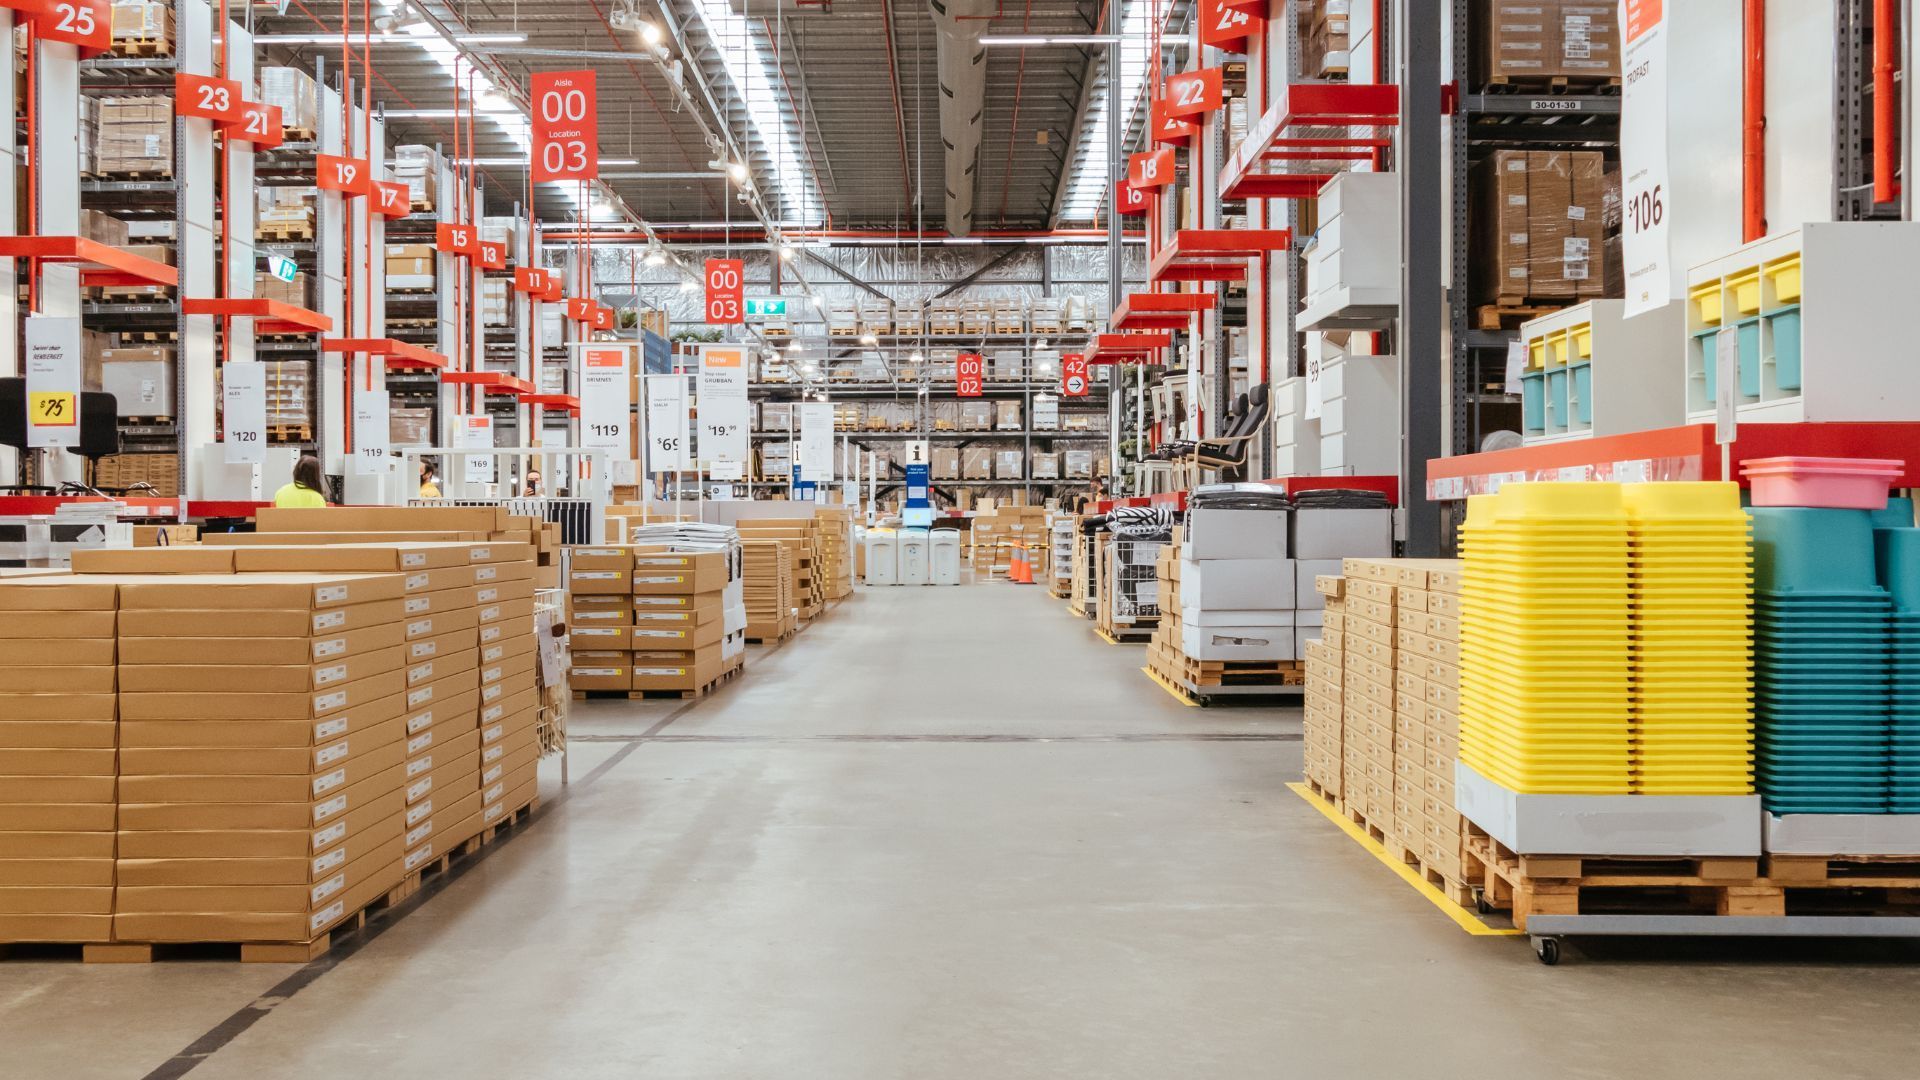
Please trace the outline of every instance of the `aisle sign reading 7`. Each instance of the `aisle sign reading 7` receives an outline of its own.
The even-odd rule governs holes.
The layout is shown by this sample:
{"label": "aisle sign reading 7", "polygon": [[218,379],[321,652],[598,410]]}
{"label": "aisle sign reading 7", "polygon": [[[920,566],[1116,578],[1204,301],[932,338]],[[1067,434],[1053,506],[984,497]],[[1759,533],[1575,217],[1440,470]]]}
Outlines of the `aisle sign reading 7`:
{"label": "aisle sign reading 7", "polygon": [[1175,179],[1175,166],[1174,151],[1170,148],[1164,148],[1156,151],[1137,153],[1130,156],[1127,183],[1136,190],[1167,185]]}
{"label": "aisle sign reading 7", "polygon": [[959,353],[956,358],[956,395],[962,397],[977,397],[982,395],[984,379],[984,357],[979,353]]}
{"label": "aisle sign reading 7", "polygon": [[241,115],[240,110],[246,105],[241,86],[237,81],[213,77],[179,73],[176,77],[176,114],[182,117],[211,120],[223,124],[238,121]]}
{"label": "aisle sign reading 7", "polygon": [[[49,3],[29,5],[8,4],[3,6],[17,7],[34,16],[37,36],[49,40],[75,45],[85,50],[104,52],[111,48],[111,0],[53,0]],[[234,84],[234,101],[239,99],[238,84]]]}
{"label": "aisle sign reading 7", "polygon": [[705,321],[713,326],[744,323],[744,261],[737,259],[711,259],[706,259],[704,271],[706,305]]}
{"label": "aisle sign reading 7", "polygon": [[598,176],[596,72],[589,70],[534,73],[531,78],[533,113],[532,179],[536,182],[592,180]]}

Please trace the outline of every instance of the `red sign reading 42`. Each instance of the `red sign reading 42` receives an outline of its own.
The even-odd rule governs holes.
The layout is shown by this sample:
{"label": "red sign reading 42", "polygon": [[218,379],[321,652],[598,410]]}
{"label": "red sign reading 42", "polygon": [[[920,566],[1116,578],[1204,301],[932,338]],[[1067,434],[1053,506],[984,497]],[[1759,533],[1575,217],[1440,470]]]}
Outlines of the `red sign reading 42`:
{"label": "red sign reading 42", "polygon": [[598,154],[596,73],[590,70],[534,73],[531,78],[533,117],[532,127],[533,145],[532,177],[535,182],[592,180],[598,177]]}

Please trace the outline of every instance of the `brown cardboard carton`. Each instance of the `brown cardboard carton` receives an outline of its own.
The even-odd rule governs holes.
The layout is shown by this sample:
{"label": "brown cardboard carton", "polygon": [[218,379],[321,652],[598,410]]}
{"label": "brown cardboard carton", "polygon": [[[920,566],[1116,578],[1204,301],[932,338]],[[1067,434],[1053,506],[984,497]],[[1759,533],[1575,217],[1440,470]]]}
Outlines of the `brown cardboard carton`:
{"label": "brown cardboard carton", "polygon": [[0,667],[0,694],[49,694],[72,693],[90,694],[109,693],[115,689],[115,668],[108,666],[88,666],[84,667]]}
{"label": "brown cardboard carton", "polygon": [[322,609],[343,607],[402,596],[402,578],[396,574],[257,574],[244,576],[184,575],[149,579],[125,578],[119,580],[119,606],[124,610],[179,609],[183,610]]}
{"label": "brown cardboard carton", "polygon": [[389,507],[355,506],[316,508],[262,508],[256,514],[256,529],[261,532],[361,532],[454,531],[490,533],[507,529],[509,514],[502,507]]}
{"label": "brown cardboard carton", "polygon": [[475,606],[475,590],[471,584],[454,587],[412,592],[406,595],[402,603],[402,613],[410,620],[418,616],[471,608]]}
{"label": "brown cardboard carton", "polygon": [[116,745],[117,725],[110,721],[48,721],[9,719],[0,723],[0,748],[111,748]]}
{"label": "brown cardboard carton", "polygon": [[[0,667],[58,668],[112,666],[115,662],[115,643],[112,637],[100,638],[49,638],[33,640],[13,640],[0,649]],[[0,713],[0,719],[6,719],[8,714]]]}
{"label": "brown cardboard carton", "polygon": [[1564,298],[1573,296],[1575,290],[1566,273],[1569,243],[1573,236],[1572,224],[1568,217],[1572,192],[1570,155],[1563,151],[1532,151],[1527,154],[1529,221],[1528,295],[1537,298]]}
{"label": "brown cardboard carton", "polygon": [[13,611],[0,621],[0,641],[9,641],[57,638],[67,639],[96,638],[112,639],[115,635],[116,612],[109,610],[83,611]]}
{"label": "brown cardboard carton", "polygon": [[235,567],[242,572],[363,572],[399,572],[411,575],[415,571],[468,566],[470,545],[455,542],[385,544],[358,543],[305,547],[258,546],[238,550],[234,556]]}
{"label": "brown cardboard carton", "polygon": [[597,570],[572,569],[568,575],[568,588],[571,593],[578,595],[611,594],[625,594],[631,592],[631,572],[607,569]]}
{"label": "brown cardboard carton", "polygon": [[1488,17],[1482,32],[1470,36],[1477,46],[1476,65],[1482,78],[1495,83],[1516,82],[1535,84],[1555,74],[1558,67],[1559,37],[1556,19],[1560,0],[1491,0],[1484,7]]}
{"label": "brown cardboard carton", "polygon": [[224,574],[234,572],[234,557],[232,549],[208,547],[200,545],[121,549],[76,548],[72,556],[72,571],[77,574]]}
{"label": "brown cardboard carton", "polygon": [[618,546],[574,546],[569,548],[572,570],[602,570],[631,571],[636,548],[622,545]]}
{"label": "brown cardboard carton", "polygon": [[1497,151],[1474,167],[1472,181],[1473,214],[1472,227],[1483,255],[1474,260],[1476,301],[1491,303],[1507,298],[1525,299],[1530,293],[1529,269],[1533,242],[1530,230],[1529,158],[1526,151],[1502,151]]}
{"label": "brown cardboard carton", "polygon": [[0,578],[0,612],[31,611],[54,613],[93,611],[111,611],[116,607],[118,591],[115,582],[62,575],[50,577]]}

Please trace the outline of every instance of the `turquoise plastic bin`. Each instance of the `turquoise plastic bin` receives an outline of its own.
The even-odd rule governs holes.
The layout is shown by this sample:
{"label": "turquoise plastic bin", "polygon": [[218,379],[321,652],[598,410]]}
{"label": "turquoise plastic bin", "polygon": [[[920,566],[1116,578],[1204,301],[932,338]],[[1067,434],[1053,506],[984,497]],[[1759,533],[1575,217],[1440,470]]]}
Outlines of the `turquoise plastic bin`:
{"label": "turquoise plastic bin", "polygon": [[1695,339],[1701,350],[1704,364],[1705,388],[1706,400],[1709,405],[1715,404],[1717,399],[1717,364],[1715,339],[1718,333],[1718,327],[1695,334]]}
{"label": "turquoise plastic bin", "polygon": [[1575,408],[1576,420],[1581,424],[1590,426],[1592,422],[1592,376],[1590,363],[1582,363],[1570,366],[1573,392],[1577,400]]}
{"label": "turquoise plastic bin", "polygon": [[1797,391],[1801,388],[1802,364],[1801,312],[1798,306],[1770,314],[1776,382],[1783,391]]}
{"label": "turquoise plastic bin", "polygon": [[1524,431],[1530,434],[1539,434],[1545,432],[1546,420],[1545,371],[1524,372],[1521,377],[1521,390]]}
{"label": "turquoise plastic bin", "polygon": [[1867,510],[1784,507],[1757,507],[1747,510],[1753,524],[1754,587],[1757,592],[1779,591],[1789,593],[1877,591],[1874,533]]}
{"label": "turquoise plastic bin", "polygon": [[1548,410],[1555,425],[1559,427],[1567,427],[1569,422],[1569,382],[1567,369],[1562,367],[1547,371],[1547,398]]}
{"label": "turquoise plastic bin", "polygon": [[1760,396],[1761,380],[1760,318],[1755,317],[1743,320],[1736,324],[1739,382],[1742,396],[1756,398]]}
{"label": "turquoise plastic bin", "polygon": [[1920,610],[1920,528],[1880,528],[1874,530],[1876,570],[1880,584],[1890,593],[1897,608],[1904,611]]}
{"label": "turquoise plastic bin", "polygon": [[1916,525],[1915,508],[1913,500],[1909,497],[1901,496],[1890,496],[1884,509],[1875,511],[1869,511],[1872,524],[1875,529],[1890,528],[1909,528]]}

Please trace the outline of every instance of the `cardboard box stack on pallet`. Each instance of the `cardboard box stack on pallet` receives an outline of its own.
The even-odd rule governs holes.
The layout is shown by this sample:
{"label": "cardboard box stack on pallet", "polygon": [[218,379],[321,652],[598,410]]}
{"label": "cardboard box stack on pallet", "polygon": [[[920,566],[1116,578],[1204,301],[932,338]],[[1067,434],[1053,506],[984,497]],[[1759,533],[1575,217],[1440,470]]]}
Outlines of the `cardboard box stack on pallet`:
{"label": "cardboard box stack on pallet", "polygon": [[988,505],[976,513],[972,525],[971,563],[976,571],[985,571],[991,574],[1003,575],[1010,569],[1013,542],[1027,543],[1030,557],[1042,557],[1048,538],[1045,506],[1007,505],[992,505],[993,499],[981,500]]}
{"label": "cardboard box stack on pallet", "polygon": [[723,658],[723,595],[729,579],[726,552],[670,552],[653,545],[633,546],[581,546],[570,549],[569,624],[572,655],[570,685],[577,695],[590,691],[700,691],[738,665],[742,657]]}
{"label": "cardboard box stack on pallet", "polygon": [[1513,307],[1530,300],[1551,304],[1570,304],[1604,295],[1603,213],[1606,184],[1604,159],[1599,152],[1499,150],[1475,166],[1472,182],[1474,240],[1491,256],[1477,261],[1473,296],[1478,303]]}
{"label": "cardboard box stack on pallet", "polygon": [[834,601],[852,594],[854,573],[853,540],[853,510],[846,508],[821,507],[815,511],[815,519],[819,526],[821,553],[828,570],[826,597]]}
{"label": "cardboard box stack on pallet", "polygon": [[[263,508],[257,513],[255,533],[209,534],[203,541],[210,544],[249,545],[329,544],[408,541],[493,541],[509,545],[528,544],[532,573],[527,591],[561,588],[559,570],[560,526],[528,515],[515,515],[500,507],[332,507],[324,508]],[[502,549],[516,559],[520,557],[516,547]]]}
{"label": "cardboard box stack on pallet", "polygon": [[744,598],[748,615],[746,637],[751,642],[768,643],[782,639],[794,632],[797,626],[794,597],[793,555],[786,546],[775,540],[744,540],[742,544],[744,564]]}
{"label": "cardboard box stack on pallet", "polygon": [[1429,881],[1460,902],[1467,898],[1463,862],[1464,820],[1454,806],[1454,769],[1459,743],[1459,562],[1450,560],[1346,559],[1343,577],[1321,576],[1315,586],[1327,599],[1322,639],[1308,645],[1305,736],[1306,777],[1312,785],[1375,835],[1390,851],[1424,870]]}
{"label": "cardboard box stack on pallet", "polygon": [[814,518],[767,518],[739,520],[736,527],[742,540],[769,539],[780,541],[792,554],[795,579],[795,599],[801,621],[818,617],[830,595],[830,570],[823,552],[820,524]]}
{"label": "cardboard box stack on pallet", "polygon": [[115,642],[116,590],[111,584],[87,584],[58,579],[0,580],[0,942],[103,942],[111,940],[115,850],[116,698]]}
{"label": "cardboard box stack on pallet", "polygon": [[1181,644],[1182,627],[1181,620],[1180,567],[1183,530],[1175,527],[1171,541],[1159,549],[1155,563],[1163,614],[1149,639],[1147,649],[1148,669],[1176,686],[1186,679]]}

